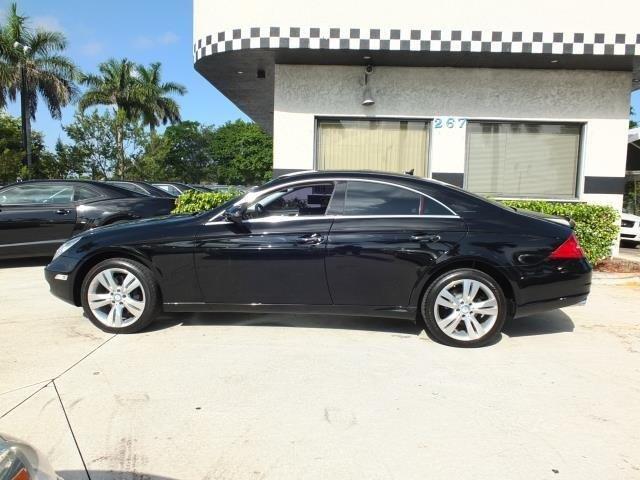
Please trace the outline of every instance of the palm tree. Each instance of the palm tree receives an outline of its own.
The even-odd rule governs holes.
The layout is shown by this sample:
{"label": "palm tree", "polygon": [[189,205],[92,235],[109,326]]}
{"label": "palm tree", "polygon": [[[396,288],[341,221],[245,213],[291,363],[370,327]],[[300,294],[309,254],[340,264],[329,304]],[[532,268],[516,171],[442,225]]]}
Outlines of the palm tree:
{"label": "palm tree", "polygon": [[180,122],[180,108],[177,102],[168,95],[174,94],[181,95],[185,95],[187,91],[186,87],[176,82],[161,82],[161,65],[158,61],[146,67],[142,65],[136,66],[137,78],[141,85],[143,95],[145,99],[145,107],[142,112],[143,123],[149,126],[152,136],[155,132],[155,130],[160,124],[175,123]]}
{"label": "palm tree", "polygon": [[141,84],[135,77],[136,65],[125,58],[120,60],[110,59],[98,66],[99,74],[88,74],[82,76],[81,83],[88,87],[79,100],[78,107],[81,112],[92,106],[112,106],[114,110],[117,148],[117,161],[116,174],[122,179],[124,175],[125,164],[124,135],[125,123],[128,121],[137,120],[146,107],[146,101]]}
{"label": "palm tree", "polygon": [[60,53],[67,47],[66,37],[60,32],[45,31],[41,29],[33,30],[28,26],[28,17],[18,14],[16,3],[11,3],[5,25],[0,26],[0,108],[5,107],[7,100],[15,101],[19,91],[24,107],[28,107],[28,115],[23,115],[23,142],[26,148],[29,144],[30,119],[35,121],[39,98],[43,99],[52,117],[56,119],[61,119],[61,110],[76,98],[78,91],[75,82],[79,75],[79,71],[72,61]]}

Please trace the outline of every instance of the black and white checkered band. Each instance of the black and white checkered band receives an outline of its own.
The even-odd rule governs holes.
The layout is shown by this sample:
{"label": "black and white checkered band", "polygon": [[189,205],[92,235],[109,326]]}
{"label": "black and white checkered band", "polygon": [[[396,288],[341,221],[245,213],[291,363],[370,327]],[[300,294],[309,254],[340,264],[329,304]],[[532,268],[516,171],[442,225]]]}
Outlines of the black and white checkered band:
{"label": "black and white checkered band", "polygon": [[194,61],[213,54],[248,49],[302,49],[420,51],[448,52],[513,53],[544,54],[640,56],[640,34],[633,34],[545,32],[457,30],[352,28],[306,27],[253,27],[228,30],[205,36],[194,44]]}

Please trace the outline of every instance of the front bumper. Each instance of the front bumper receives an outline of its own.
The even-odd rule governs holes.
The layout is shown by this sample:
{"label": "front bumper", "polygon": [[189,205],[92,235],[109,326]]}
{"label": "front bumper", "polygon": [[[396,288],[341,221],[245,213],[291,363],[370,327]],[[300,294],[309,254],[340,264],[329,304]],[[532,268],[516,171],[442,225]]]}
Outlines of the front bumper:
{"label": "front bumper", "polygon": [[45,278],[50,288],[50,292],[55,296],[73,305],[78,306],[75,296],[75,268],[77,264],[77,260],[63,255],[57,258],[45,267]]}

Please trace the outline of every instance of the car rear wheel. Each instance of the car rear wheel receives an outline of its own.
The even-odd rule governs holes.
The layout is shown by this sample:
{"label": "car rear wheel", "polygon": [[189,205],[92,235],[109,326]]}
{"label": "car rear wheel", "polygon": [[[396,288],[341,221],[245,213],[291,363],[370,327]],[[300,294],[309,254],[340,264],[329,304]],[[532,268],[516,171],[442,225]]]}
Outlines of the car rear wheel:
{"label": "car rear wheel", "polygon": [[444,273],[428,287],[423,296],[421,304],[421,314],[428,332],[439,342],[447,345],[461,347],[474,347],[483,346],[491,342],[502,329],[507,315],[507,302],[501,287],[493,278],[481,271],[473,269],[458,269]]}
{"label": "car rear wheel", "polygon": [[82,306],[86,315],[94,325],[104,331],[112,333],[132,333],[143,329],[153,321],[159,309],[159,297],[158,288],[150,270],[140,263],[126,259],[109,259],[101,262],[91,269],[83,281],[81,293]]}

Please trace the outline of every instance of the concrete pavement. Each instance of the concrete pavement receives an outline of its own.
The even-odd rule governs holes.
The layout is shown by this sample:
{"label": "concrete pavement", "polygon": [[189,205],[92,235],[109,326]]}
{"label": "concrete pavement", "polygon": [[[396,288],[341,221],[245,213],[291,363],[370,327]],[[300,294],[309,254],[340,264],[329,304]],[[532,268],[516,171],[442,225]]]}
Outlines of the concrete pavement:
{"label": "concrete pavement", "polygon": [[452,349],[435,344],[410,323],[379,319],[310,316],[248,315],[187,315],[166,317],[142,334],[114,336],[100,332],[82,317],[81,311],[49,296],[40,265],[0,267],[0,354],[4,364],[0,373],[0,430],[29,441],[44,452],[64,479],[264,479],[391,479],[601,478],[640,479],[640,288],[632,286],[595,286],[587,305],[511,322],[496,345],[474,350]]}

